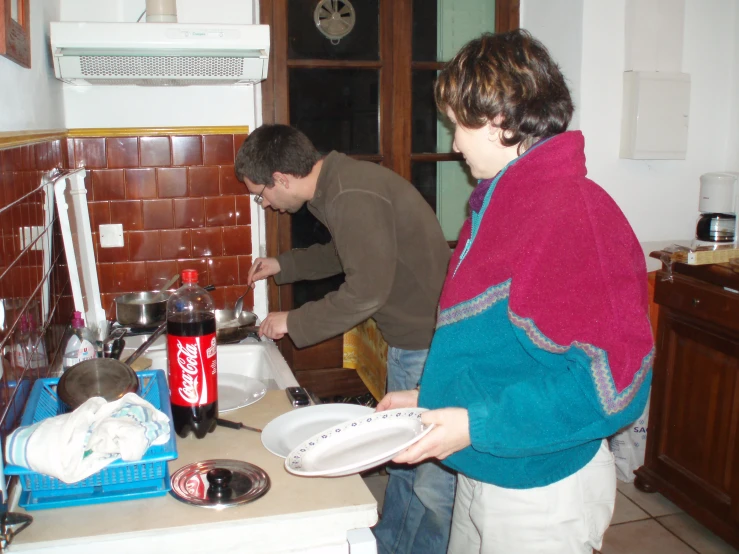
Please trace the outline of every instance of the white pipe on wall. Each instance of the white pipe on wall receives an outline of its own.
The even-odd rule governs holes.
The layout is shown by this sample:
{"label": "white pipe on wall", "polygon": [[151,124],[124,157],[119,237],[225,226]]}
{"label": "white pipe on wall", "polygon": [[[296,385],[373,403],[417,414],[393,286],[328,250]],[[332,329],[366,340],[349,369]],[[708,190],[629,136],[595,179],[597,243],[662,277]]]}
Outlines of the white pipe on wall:
{"label": "white pipe on wall", "polygon": [[177,22],[177,11],[176,0],[146,0],[146,19],[147,23],[158,22]]}

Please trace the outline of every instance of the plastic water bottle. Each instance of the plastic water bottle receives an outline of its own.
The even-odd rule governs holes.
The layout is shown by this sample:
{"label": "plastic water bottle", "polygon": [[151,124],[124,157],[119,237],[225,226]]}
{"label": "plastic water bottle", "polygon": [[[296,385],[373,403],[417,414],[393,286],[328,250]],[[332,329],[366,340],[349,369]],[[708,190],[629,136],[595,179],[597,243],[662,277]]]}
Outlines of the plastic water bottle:
{"label": "plastic water bottle", "polygon": [[210,294],[197,284],[198,275],[196,270],[183,270],[182,277],[183,286],[170,296],[167,306],[168,361],[170,398],[175,432],[183,438],[192,433],[199,439],[215,429],[218,406],[215,306]]}

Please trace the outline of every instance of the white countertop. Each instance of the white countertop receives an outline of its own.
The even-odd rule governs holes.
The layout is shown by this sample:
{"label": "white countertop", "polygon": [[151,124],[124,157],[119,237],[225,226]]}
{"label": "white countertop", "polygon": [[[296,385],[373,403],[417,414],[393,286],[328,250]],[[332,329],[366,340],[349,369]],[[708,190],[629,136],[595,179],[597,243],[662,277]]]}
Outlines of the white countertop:
{"label": "white countertop", "polygon": [[[204,509],[182,503],[169,495],[155,498],[67,508],[31,511],[34,522],[13,540],[11,552],[51,552],[55,554],[116,553],[200,553],[204,551],[265,553],[346,545],[347,530],[372,527],[377,521],[377,503],[359,475],[339,478],[302,478],[288,473],[284,468],[284,460],[270,453],[263,447],[258,433],[220,427],[203,439],[177,439],[179,458],[169,463],[170,474],[187,463],[216,458],[245,460],[265,470],[271,480],[271,487],[266,495],[249,504],[222,510]],[[283,390],[268,391],[262,400],[250,406],[226,414],[228,419],[262,428],[275,417],[291,408]]]}

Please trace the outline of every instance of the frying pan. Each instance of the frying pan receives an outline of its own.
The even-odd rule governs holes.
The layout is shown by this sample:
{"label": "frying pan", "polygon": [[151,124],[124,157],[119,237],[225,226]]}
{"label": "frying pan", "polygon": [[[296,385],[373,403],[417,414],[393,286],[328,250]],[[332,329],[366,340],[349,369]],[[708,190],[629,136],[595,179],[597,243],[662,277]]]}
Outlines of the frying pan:
{"label": "frying pan", "polygon": [[257,317],[253,312],[242,310],[236,318],[234,310],[229,309],[215,310],[216,328],[216,339],[218,343],[222,344],[242,341],[251,333],[258,332]]}
{"label": "frying pan", "polygon": [[143,354],[156,339],[166,331],[166,320],[157,329],[144,343],[123,362],[112,358],[96,358],[79,362],[65,371],[59,380],[57,387],[57,394],[60,399],[74,410],[91,397],[100,396],[109,401],[117,400],[129,392],[137,393],[139,384],[137,375],[130,365]]}

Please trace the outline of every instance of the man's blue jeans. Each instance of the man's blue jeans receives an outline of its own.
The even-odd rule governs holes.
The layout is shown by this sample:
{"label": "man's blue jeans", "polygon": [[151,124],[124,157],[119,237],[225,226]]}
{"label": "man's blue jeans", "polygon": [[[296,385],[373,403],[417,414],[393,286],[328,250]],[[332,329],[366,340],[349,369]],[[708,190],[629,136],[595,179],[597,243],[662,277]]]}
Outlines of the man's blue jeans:
{"label": "man's blue jeans", "polygon": [[[437,463],[426,462],[415,466],[400,465],[388,467],[389,478],[384,500],[381,520],[373,529],[376,539],[379,554],[446,554],[450,531],[456,479],[454,474]],[[410,351],[391,347],[388,351],[388,392],[414,389],[421,377],[428,350]]]}

